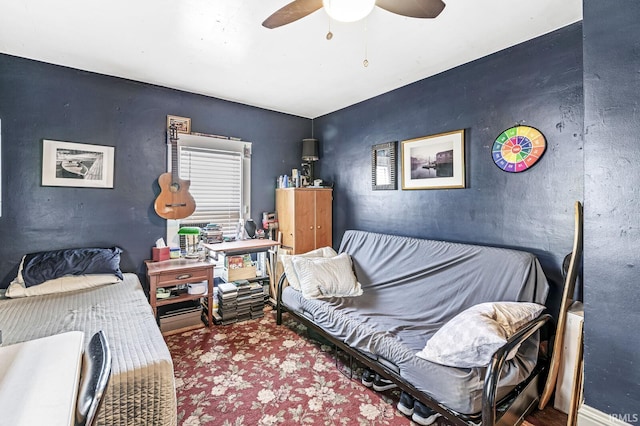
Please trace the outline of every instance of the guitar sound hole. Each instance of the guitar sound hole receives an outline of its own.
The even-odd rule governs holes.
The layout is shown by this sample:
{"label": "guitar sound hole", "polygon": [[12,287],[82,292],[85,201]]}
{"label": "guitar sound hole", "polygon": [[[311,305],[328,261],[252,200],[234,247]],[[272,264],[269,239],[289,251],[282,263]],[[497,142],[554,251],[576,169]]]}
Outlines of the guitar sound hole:
{"label": "guitar sound hole", "polygon": [[169,188],[170,192],[174,192],[175,193],[180,191],[180,187],[179,183],[175,183],[175,182],[171,184]]}

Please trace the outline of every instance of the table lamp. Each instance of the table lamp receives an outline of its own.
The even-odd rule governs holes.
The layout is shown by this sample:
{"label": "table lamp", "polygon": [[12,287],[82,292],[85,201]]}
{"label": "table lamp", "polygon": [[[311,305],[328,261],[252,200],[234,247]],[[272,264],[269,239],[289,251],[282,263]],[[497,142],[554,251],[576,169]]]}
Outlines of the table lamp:
{"label": "table lamp", "polygon": [[185,237],[185,247],[186,251],[185,258],[198,258],[198,246],[199,238],[201,230],[197,227],[181,227],[177,234]]}
{"label": "table lamp", "polygon": [[309,177],[308,179],[310,184],[313,184],[314,179],[313,168],[313,163],[319,159],[318,150],[318,139],[308,138],[302,140],[303,144],[302,149],[302,160],[309,165]]}

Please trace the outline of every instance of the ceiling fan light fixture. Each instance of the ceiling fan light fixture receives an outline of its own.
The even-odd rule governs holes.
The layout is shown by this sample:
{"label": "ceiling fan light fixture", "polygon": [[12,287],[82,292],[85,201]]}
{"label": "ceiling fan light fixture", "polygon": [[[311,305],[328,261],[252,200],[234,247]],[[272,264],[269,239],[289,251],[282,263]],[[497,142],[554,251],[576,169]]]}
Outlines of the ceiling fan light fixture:
{"label": "ceiling fan light fixture", "polygon": [[344,22],[353,22],[361,20],[370,14],[375,5],[375,0],[323,0],[323,5],[326,11],[331,18],[337,21]]}

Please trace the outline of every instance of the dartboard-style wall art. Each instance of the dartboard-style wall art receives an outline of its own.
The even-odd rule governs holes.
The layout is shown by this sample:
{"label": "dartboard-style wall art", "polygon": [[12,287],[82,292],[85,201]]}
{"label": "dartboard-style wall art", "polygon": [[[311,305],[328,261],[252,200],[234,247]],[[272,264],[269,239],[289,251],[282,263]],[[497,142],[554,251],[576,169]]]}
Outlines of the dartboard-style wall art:
{"label": "dartboard-style wall art", "polygon": [[516,126],[508,129],[501,133],[496,139],[492,148],[492,157],[495,164],[504,171],[512,173],[516,173],[523,172],[537,163],[545,151],[546,147],[546,140],[543,134],[538,130],[529,126]]}

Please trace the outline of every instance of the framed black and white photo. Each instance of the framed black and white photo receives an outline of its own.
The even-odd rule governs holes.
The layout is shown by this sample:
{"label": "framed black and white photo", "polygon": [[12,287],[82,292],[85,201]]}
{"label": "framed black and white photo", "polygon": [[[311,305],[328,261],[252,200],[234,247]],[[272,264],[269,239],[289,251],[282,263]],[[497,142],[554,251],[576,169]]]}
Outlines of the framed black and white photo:
{"label": "framed black and white photo", "polygon": [[114,168],[114,147],[49,140],[44,139],[43,146],[42,186],[57,186],[103,188],[113,188]]}
{"label": "framed black and white photo", "polygon": [[450,132],[408,140],[402,142],[402,189],[434,189],[465,188],[464,130]]}

